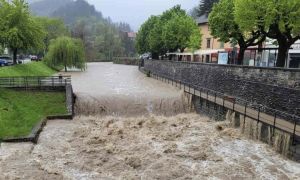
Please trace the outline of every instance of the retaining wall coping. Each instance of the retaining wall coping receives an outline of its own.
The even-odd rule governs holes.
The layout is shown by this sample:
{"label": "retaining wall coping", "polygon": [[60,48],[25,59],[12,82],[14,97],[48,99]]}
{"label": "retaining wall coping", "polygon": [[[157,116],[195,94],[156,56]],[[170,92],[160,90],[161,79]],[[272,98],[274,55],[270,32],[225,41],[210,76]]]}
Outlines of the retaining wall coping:
{"label": "retaining wall coping", "polygon": [[147,61],[155,61],[170,62],[175,63],[190,64],[197,65],[214,66],[220,66],[234,68],[250,69],[265,70],[274,70],[278,71],[299,72],[300,74],[300,69],[298,68],[289,68],[271,67],[262,67],[248,66],[240,65],[222,64],[210,63],[192,62],[180,61],[162,60],[155,60],[151,59],[153,60],[144,60]]}

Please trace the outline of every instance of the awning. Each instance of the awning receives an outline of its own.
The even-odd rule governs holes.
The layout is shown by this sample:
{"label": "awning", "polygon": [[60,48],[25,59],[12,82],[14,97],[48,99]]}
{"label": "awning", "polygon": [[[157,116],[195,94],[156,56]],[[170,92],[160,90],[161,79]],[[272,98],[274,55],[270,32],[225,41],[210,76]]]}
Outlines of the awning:
{"label": "awning", "polygon": [[289,54],[300,54],[300,49],[291,49],[290,51],[289,49]]}
{"label": "awning", "polygon": [[190,52],[178,53],[180,52],[175,52],[173,53],[167,53],[167,55],[190,55],[190,56],[194,54]]}
{"label": "awning", "polygon": [[223,52],[226,50],[224,49],[208,49],[204,50],[198,50],[193,53],[191,52],[185,52],[181,53],[177,52],[167,53],[167,55],[188,55],[192,56],[193,55],[204,55],[217,54],[219,52]]}
{"label": "awning", "polygon": [[208,49],[204,50],[198,50],[193,54],[196,55],[207,55],[214,54],[219,52],[223,52],[226,50],[224,49]]}

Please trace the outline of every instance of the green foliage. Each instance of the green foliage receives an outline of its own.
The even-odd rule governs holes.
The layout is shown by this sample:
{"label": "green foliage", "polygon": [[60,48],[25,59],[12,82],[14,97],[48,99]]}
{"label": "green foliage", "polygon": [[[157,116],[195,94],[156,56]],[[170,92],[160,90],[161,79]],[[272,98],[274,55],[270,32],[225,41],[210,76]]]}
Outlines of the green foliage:
{"label": "green foliage", "polygon": [[300,1],[298,0],[235,0],[235,19],[238,24],[242,30],[249,31],[259,31],[261,32],[270,38],[278,40],[279,49],[277,63],[277,67],[284,67],[287,54],[288,50],[294,42],[295,43],[300,37],[300,23],[299,19],[300,15]]}
{"label": "green foliage", "polygon": [[0,44],[0,54],[3,54],[4,53],[4,49]]}
{"label": "green foliage", "polygon": [[12,66],[4,67],[0,68],[0,77],[5,77],[24,76],[50,76],[56,73],[56,71],[50,68],[43,62],[31,62],[33,63],[23,64]]}
{"label": "green foliage", "polygon": [[27,50],[35,48],[38,49],[43,49],[43,44],[44,34],[43,29],[41,26],[30,14],[27,3],[23,0],[12,0],[11,2],[7,0],[0,0],[1,7],[0,16],[0,43],[5,46],[10,48],[14,54],[14,63],[16,63],[16,57],[18,50]]}
{"label": "green foliage", "polygon": [[197,25],[193,19],[185,14],[175,14],[174,12],[171,19],[165,23],[163,30],[163,38],[164,44],[166,49],[173,51],[179,50],[182,52],[188,47],[192,46],[193,49],[197,49],[200,47],[201,37],[199,29]]}
{"label": "green foliage", "polygon": [[219,38],[219,40],[225,42],[229,42],[232,40],[237,39],[241,36],[242,32],[239,27],[239,25],[235,22],[234,17],[234,0],[222,0],[214,6],[212,11],[209,16],[209,23],[211,34],[215,37]]}
{"label": "green foliage", "polygon": [[70,68],[74,68],[72,67],[78,68],[84,70],[86,66],[85,62],[85,58],[82,41],[77,39],[75,39],[68,37],[60,37],[50,42],[49,51],[46,56],[46,62],[49,66],[54,68],[60,66],[61,66],[65,67],[65,71],[67,71],[67,67]]}
{"label": "green foliage", "polygon": [[242,29],[250,30],[254,29],[258,29],[266,31],[274,29],[274,25],[278,26],[279,30],[282,32],[286,32],[290,33],[295,36],[299,36],[300,32],[300,23],[299,19],[300,13],[300,0],[282,0],[278,1],[270,0],[255,0],[251,1],[237,0],[235,2],[236,9],[235,11],[236,17],[235,15],[236,20],[240,25]]}
{"label": "green foliage", "polygon": [[53,18],[41,17],[36,17],[36,19],[40,24],[43,28],[45,33],[44,42],[45,46],[45,50],[47,51],[50,44],[50,41],[57,38],[61,36],[67,36],[69,33],[67,28],[62,20]]}
{"label": "green foliage", "polygon": [[104,18],[100,12],[99,12],[91,5],[87,1],[81,0],[74,1],[72,0],[45,0],[31,4],[31,10],[38,15],[42,15],[59,18],[63,20],[66,25],[70,30],[72,37],[77,38],[82,40],[84,47],[86,59],[90,61],[109,60],[113,60],[113,57],[131,56],[135,56],[134,38],[128,37],[128,33],[133,31],[127,23],[114,23],[108,18]]}
{"label": "green foliage", "polygon": [[[138,32],[138,34],[136,40],[136,46],[137,52],[141,54],[146,52],[149,51],[150,51],[150,45],[149,41],[152,40],[148,37],[150,37],[150,34],[151,30],[154,29],[155,24],[158,24],[159,18],[158,16],[152,16],[143,24]],[[152,34],[151,36],[154,36],[154,32],[152,30]]]}
{"label": "green foliage", "polygon": [[41,92],[19,91],[3,89],[0,89],[0,139],[7,138],[11,138],[24,136],[28,136],[31,132],[31,131],[37,123],[47,116],[51,115],[66,114],[67,110],[65,104],[65,94],[60,92]]}
{"label": "green foliage", "polygon": [[193,32],[191,32],[191,36],[190,37],[188,46],[192,51],[193,52],[198,49],[201,48],[201,44],[198,42],[202,42],[201,41],[202,36],[201,33],[198,28],[194,28]]}
{"label": "green foliage", "polygon": [[259,31],[254,29],[252,30],[240,28],[240,24],[236,22],[235,17],[235,5],[234,0],[220,0],[220,2],[214,5],[213,9],[209,16],[209,23],[211,34],[216,38],[223,42],[230,42],[233,44],[238,44],[240,48],[240,51],[238,59],[238,64],[242,64],[244,56],[244,53],[247,48],[251,46],[255,46],[259,44],[265,40],[265,35]]}
{"label": "green foliage", "polygon": [[90,18],[82,18],[77,21],[72,27],[71,33],[73,37],[80,39],[83,41],[86,57],[86,59],[93,61],[94,60],[113,60],[113,57],[133,55],[135,54],[134,43],[134,39],[129,39],[127,32],[131,32],[130,26],[124,23],[116,24],[110,21],[109,19],[105,20],[100,20],[96,18]]}
{"label": "green foliage", "polygon": [[137,50],[140,54],[150,52],[152,53],[153,58],[157,58],[159,55],[163,55],[168,52],[173,52],[178,50],[183,51],[189,47],[192,49],[199,49],[201,40],[201,35],[198,27],[196,23],[193,18],[187,15],[185,11],[180,8],[180,6],[176,6],[165,12],[160,16],[151,16],[141,27],[138,33],[136,42],[136,46]]}

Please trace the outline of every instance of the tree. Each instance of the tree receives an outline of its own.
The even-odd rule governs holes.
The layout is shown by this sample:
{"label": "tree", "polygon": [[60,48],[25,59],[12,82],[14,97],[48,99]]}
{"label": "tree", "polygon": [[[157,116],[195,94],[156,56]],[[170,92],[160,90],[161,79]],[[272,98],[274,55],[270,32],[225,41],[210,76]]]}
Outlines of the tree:
{"label": "tree", "polygon": [[84,70],[86,66],[85,63],[85,57],[84,53],[83,44],[81,40],[63,36],[51,41],[49,48],[49,50],[45,58],[46,62],[50,67],[55,68],[63,66],[66,72],[68,68],[74,68],[72,67],[78,68],[82,70]]}
{"label": "tree", "polygon": [[12,0],[11,2],[7,0],[0,0],[1,7],[0,16],[0,35],[1,33],[0,41],[3,46],[10,48],[13,53],[13,62],[15,65],[17,61],[17,54],[19,50],[40,49],[43,47],[43,43],[44,35],[43,29],[39,23],[30,15],[29,9],[27,3],[23,0]]}
{"label": "tree", "polygon": [[196,6],[189,11],[189,14],[193,19],[197,19],[199,14],[198,7]]}
{"label": "tree", "polygon": [[3,54],[4,53],[4,49],[0,44],[0,54]]}
{"label": "tree", "polygon": [[44,30],[45,34],[44,41],[45,47],[45,51],[48,51],[48,48],[50,44],[50,41],[57,38],[61,36],[65,36],[69,35],[68,29],[67,28],[62,20],[54,18],[40,17],[36,17],[36,19],[42,26]]}
{"label": "tree", "polygon": [[136,43],[136,48],[138,53],[143,54],[141,53],[146,53],[151,51],[149,42],[150,40],[149,38],[151,29],[153,29],[153,28],[157,22],[158,22],[159,18],[158,16],[152,16],[142,25],[137,34]]}
{"label": "tree", "polygon": [[289,49],[296,41],[300,39],[300,23],[299,19],[300,15],[300,1],[298,0],[247,0],[235,0],[235,17],[236,21],[243,30],[250,31],[261,31],[265,35],[270,38],[277,40],[279,48],[276,66],[279,67],[284,67],[286,62],[287,56]]}
{"label": "tree", "polygon": [[265,40],[265,36],[258,30],[244,30],[240,28],[239,24],[235,21],[234,16],[234,11],[235,7],[234,4],[234,0],[219,0],[221,1],[215,5],[212,11],[209,16],[209,24],[211,33],[215,38],[219,38],[220,41],[225,42],[230,42],[233,44],[238,44],[240,48],[239,53],[238,60],[238,64],[242,64],[245,52],[248,47],[253,46],[259,45],[261,43]]}
{"label": "tree", "polygon": [[189,16],[185,14],[184,15],[180,15],[174,14],[172,19],[167,22],[164,26],[163,31],[163,39],[165,46],[169,51],[169,52],[173,52],[177,50],[180,50],[180,52],[184,52],[185,49],[189,47],[192,43],[194,47],[195,45],[195,44],[190,42],[192,40],[199,40],[198,42],[198,46],[196,45],[196,48],[199,47],[200,46],[201,38],[200,32],[198,27],[195,21]]}
{"label": "tree", "polygon": [[[141,27],[138,33],[136,46],[139,53],[144,53],[151,52],[154,59],[158,58],[159,55],[163,55],[169,52],[174,52],[178,50],[182,52],[191,45],[195,48],[200,46],[201,38],[200,32],[196,23],[192,17],[188,16],[186,12],[179,7],[181,6],[176,6],[166,11],[160,16],[151,16]],[[195,45],[196,40],[199,40],[197,45]]]}
{"label": "tree", "polygon": [[200,16],[204,15],[208,16],[212,10],[212,9],[214,5],[214,4],[219,2],[219,0],[201,0],[199,5],[198,8],[198,16]]}

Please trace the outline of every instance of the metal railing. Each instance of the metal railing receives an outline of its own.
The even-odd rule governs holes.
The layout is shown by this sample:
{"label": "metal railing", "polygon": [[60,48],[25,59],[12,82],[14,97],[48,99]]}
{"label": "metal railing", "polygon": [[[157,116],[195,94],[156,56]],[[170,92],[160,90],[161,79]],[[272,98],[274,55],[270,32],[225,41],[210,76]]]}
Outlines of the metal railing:
{"label": "metal railing", "polygon": [[296,137],[300,137],[300,117],[294,114],[289,114],[289,113],[270,108],[264,105],[255,103],[236,97],[231,97],[223,93],[212,90],[207,88],[201,87],[197,87],[194,85],[179,80],[173,79],[163,75],[158,75],[152,72],[151,76],[156,79],[167,83],[177,87],[184,90],[185,92],[207,100],[215,104],[223,107],[240,113],[244,118],[244,122],[245,124],[246,118],[250,118],[257,121],[257,123],[261,122],[267,124],[271,126],[273,130],[273,136],[276,128],[292,135],[292,145],[296,145]]}
{"label": "metal railing", "polygon": [[1,77],[0,80],[0,88],[30,88],[49,87],[64,87],[71,84],[71,76],[23,76],[21,77]]}

